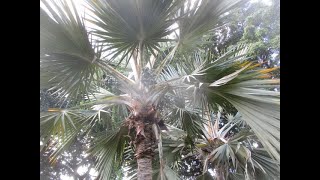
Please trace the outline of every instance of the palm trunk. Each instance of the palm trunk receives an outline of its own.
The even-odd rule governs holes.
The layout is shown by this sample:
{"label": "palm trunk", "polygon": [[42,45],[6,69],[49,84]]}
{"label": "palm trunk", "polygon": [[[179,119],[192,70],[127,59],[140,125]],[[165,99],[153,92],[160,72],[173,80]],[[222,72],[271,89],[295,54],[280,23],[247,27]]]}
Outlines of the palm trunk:
{"label": "palm trunk", "polygon": [[152,159],[150,158],[140,158],[138,159],[137,160],[138,167],[137,174],[137,179],[140,180],[152,180]]}
{"label": "palm trunk", "polygon": [[154,154],[154,150],[155,138],[154,134],[152,130],[152,123],[144,122],[144,126],[143,133],[139,133],[137,134],[136,143],[136,155],[138,167],[138,171],[137,174],[138,180],[152,180],[152,161]]}
{"label": "palm trunk", "polygon": [[138,180],[152,180],[152,160],[154,156],[154,152],[156,139],[153,131],[152,128],[153,123],[154,123],[152,118],[141,118],[141,117],[136,119],[135,123],[136,135],[135,144],[136,148],[135,157],[136,157],[138,166],[137,177]]}
{"label": "palm trunk", "polygon": [[153,130],[153,124],[157,123],[156,118],[156,111],[153,105],[146,105],[142,106],[139,102],[133,102],[132,108],[133,112],[131,116],[126,120],[128,128],[129,128],[129,133],[131,138],[131,142],[135,144],[135,157],[137,160],[138,169],[137,172],[137,180],[152,180],[152,160],[154,156],[155,152],[156,142],[156,138],[155,134]]}

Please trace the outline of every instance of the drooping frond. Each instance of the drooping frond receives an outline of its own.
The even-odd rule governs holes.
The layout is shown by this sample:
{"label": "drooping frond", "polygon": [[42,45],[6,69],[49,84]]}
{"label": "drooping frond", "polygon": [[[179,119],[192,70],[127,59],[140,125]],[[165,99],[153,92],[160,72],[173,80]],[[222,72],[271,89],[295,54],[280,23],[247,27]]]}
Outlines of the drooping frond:
{"label": "drooping frond", "polygon": [[128,127],[124,126],[120,126],[117,130],[108,132],[106,133],[101,133],[99,137],[97,137],[97,138],[93,144],[91,149],[89,151],[90,154],[96,157],[97,157],[97,162],[96,167],[99,173],[98,179],[101,180],[109,180],[113,170],[118,170],[123,159],[123,155],[125,147],[125,144],[127,140],[125,136],[128,134]]}
{"label": "drooping frond", "polygon": [[62,99],[66,97],[76,99],[80,98],[92,91],[92,88],[96,85],[102,74],[100,68],[94,63],[97,58],[99,58],[100,53],[95,51],[88,37],[88,33],[82,20],[79,16],[71,0],[71,5],[64,0],[57,1],[45,0],[41,1],[48,10],[40,9],[40,84],[42,87],[54,89]]}
{"label": "drooping frond", "polygon": [[[240,112],[245,122],[252,128],[268,151],[275,158],[279,161],[280,159],[279,153],[280,149],[280,116],[280,93],[272,90],[279,86],[280,80],[274,79],[269,79],[268,73],[275,69],[261,69],[246,60],[244,56],[246,52],[240,51],[244,48],[240,48],[234,47],[217,59],[203,58],[197,59],[201,62],[196,66],[190,65],[186,69],[183,65],[174,67],[168,66],[165,70],[160,80],[170,84],[171,88],[177,90],[182,88],[182,102],[188,101],[195,104],[191,97],[195,100],[201,100],[198,106],[203,112],[208,104],[210,109],[218,105],[227,110],[235,108]],[[187,57],[183,64],[190,61]]]}
{"label": "drooping frond", "polygon": [[246,123],[250,126],[259,138],[267,150],[280,162],[280,99],[279,99],[281,93],[270,90],[265,90],[260,88],[266,85],[274,88],[278,86],[280,81],[275,79],[270,80],[258,79],[259,75],[257,75],[250,80],[245,80],[241,81],[240,79],[255,73],[256,72],[249,72],[240,75],[234,80],[224,86],[212,88],[212,93],[216,94],[222,97],[231,103],[234,107],[238,109]]}
{"label": "drooping frond", "polygon": [[[49,144],[49,146],[53,151],[50,157],[52,163],[57,159],[58,155],[71,145],[79,133],[82,127],[80,123],[80,120],[83,116],[77,111],[68,110],[64,109],[49,109],[49,112],[41,113],[40,116],[40,137],[41,141],[45,144]],[[41,151],[46,146],[44,146],[39,150]]]}
{"label": "drooping frond", "polygon": [[256,148],[251,150],[251,155],[252,161],[257,171],[255,174],[257,175],[255,176],[260,178],[258,179],[264,179],[262,178],[268,179],[265,177],[271,177],[275,179],[280,179],[280,167],[279,163],[275,161],[269,157],[267,151],[263,150],[265,149],[260,149]]}
{"label": "drooping frond", "polygon": [[[77,107],[67,109],[49,108],[47,112],[40,112],[40,137],[41,141],[45,144],[51,144],[50,148],[53,152],[51,156],[52,160],[56,160],[59,154],[71,145],[76,137],[81,133],[88,134],[99,132],[99,128],[111,130],[118,126],[120,122],[128,116],[126,108],[122,109],[120,108],[126,104],[130,106],[130,104],[126,97],[120,96],[116,96],[111,93],[107,91],[101,90],[99,94],[95,93],[91,100],[94,100],[88,103],[82,104]],[[119,118],[122,118],[120,120],[114,117],[115,115]]]}

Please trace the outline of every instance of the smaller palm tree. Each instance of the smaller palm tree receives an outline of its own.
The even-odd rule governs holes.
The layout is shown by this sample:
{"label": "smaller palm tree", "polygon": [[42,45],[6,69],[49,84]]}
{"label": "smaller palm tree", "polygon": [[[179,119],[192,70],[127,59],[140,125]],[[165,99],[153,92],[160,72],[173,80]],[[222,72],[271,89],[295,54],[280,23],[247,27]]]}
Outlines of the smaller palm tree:
{"label": "smaller palm tree", "polygon": [[[210,119],[208,125],[204,132],[205,138],[199,141],[197,146],[199,158],[202,159],[204,166],[202,171],[207,172],[209,163],[213,167],[218,180],[231,179],[244,179],[244,177],[251,179],[251,178],[266,179],[272,178],[273,179],[279,179],[279,170],[278,163],[269,156],[263,148],[258,149],[252,145],[252,141],[257,144],[259,141],[249,128],[245,125],[238,112],[235,117],[231,115],[227,116],[229,121],[220,128],[219,129],[220,119],[222,112],[218,111],[214,125]],[[242,178],[238,177],[242,175]]]}

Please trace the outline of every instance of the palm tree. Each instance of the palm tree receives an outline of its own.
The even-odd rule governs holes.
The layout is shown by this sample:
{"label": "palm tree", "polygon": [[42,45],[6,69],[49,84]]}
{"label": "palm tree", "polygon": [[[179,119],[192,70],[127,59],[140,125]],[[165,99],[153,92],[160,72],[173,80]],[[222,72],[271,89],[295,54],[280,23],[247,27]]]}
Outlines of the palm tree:
{"label": "palm tree", "polygon": [[[181,128],[192,140],[204,138],[203,130],[211,114],[221,107],[231,112],[238,111],[271,157],[280,162],[280,119],[279,115],[280,93],[269,90],[280,85],[280,79],[269,79],[268,73],[274,69],[261,69],[258,64],[247,61],[246,52],[250,46],[242,45],[231,47],[221,56],[213,55],[208,45],[215,28],[219,28],[228,14],[245,2],[244,0],[204,0],[200,1],[158,0],[86,0],[87,17],[80,17],[72,1],[60,1],[41,0],[40,17],[40,87],[54,90],[59,100],[73,105],[66,108],[52,108],[40,114],[40,137],[44,144],[50,144],[54,151],[51,156],[53,162],[74,140],[78,134],[85,134],[95,138],[89,152],[97,158],[97,167],[100,179],[108,179],[114,170],[120,167],[131,152],[136,160],[138,180],[152,179],[152,166],[155,154],[159,154],[159,176],[162,180],[173,174],[164,159],[162,143],[164,130],[169,134],[174,132],[174,128]],[[119,83],[115,89],[104,86],[103,79],[107,77],[112,77]],[[93,24],[89,32],[88,24]]]}
{"label": "palm tree", "polygon": [[[174,129],[175,133],[170,136],[174,136],[174,140],[168,139],[164,141],[164,153],[174,152],[178,153],[177,157],[184,157],[178,160],[171,160],[176,163],[183,162],[182,160],[191,157],[195,160],[200,160],[203,166],[202,170],[203,174],[197,178],[202,179],[213,179],[209,174],[208,169],[213,167],[216,179],[220,180],[229,179],[279,179],[279,164],[270,157],[262,147],[258,147],[260,143],[254,134],[242,119],[240,114],[238,113],[234,116],[229,114],[223,118],[223,113],[220,108],[217,113],[210,117],[210,120],[206,122],[206,127],[202,129],[203,133],[202,138],[195,139],[194,141],[187,141],[187,135],[180,129]],[[187,148],[193,143],[194,148]],[[227,122],[223,123],[222,120],[226,121],[227,118]],[[255,146],[251,145],[255,142]],[[177,131],[181,131],[178,134]]]}

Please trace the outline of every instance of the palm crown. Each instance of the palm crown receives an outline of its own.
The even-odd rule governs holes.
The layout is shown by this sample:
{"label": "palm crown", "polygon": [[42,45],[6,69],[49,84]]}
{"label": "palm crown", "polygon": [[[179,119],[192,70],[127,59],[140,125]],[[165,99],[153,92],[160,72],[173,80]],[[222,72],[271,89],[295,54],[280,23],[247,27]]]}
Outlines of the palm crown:
{"label": "palm crown", "polygon": [[[279,113],[280,93],[269,90],[279,86],[280,79],[271,79],[268,73],[274,69],[260,69],[259,64],[249,61],[246,53],[250,46],[242,44],[228,48],[222,56],[216,56],[211,53],[210,38],[217,27],[223,23],[229,12],[246,2],[242,0],[205,0],[199,1],[159,0],[86,0],[86,9],[92,15],[85,19],[79,15],[72,1],[57,1],[41,0],[44,8],[40,8],[40,62],[41,88],[48,88],[55,91],[61,101],[69,102],[73,105],[66,109],[52,108],[40,115],[40,138],[46,143],[54,146],[56,151],[51,155],[53,162],[58,155],[68,147],[80,132],[95,137],[89,152],[97,158],[97,168],[102,179],[109,179],[113,169],[130,162],[133,167],[137,166],[137,179],[152,179],[152,161],[155,169],[153,175],[158,175],[162,179],[171,179],[175,176],[173,164],[179,161],[184,153],[195,153],[203,162],[205,172],[211,162],[215,165],[216,169],[222,172],[223,176],[232,178],[228,169],[232,166],[236,172],[245,172],[247,177],[255,176],[259,172],[268,176],[277,177],[278,164],[280,160],[280,118]],[[219,131],[219,119],[211,114],[221,113],[222,109],[231,114],[239,115]],[[264,150],[251,150],[244,144],[252,138],[262,143]],[[119,83],[115,89],[104,86],[102,81],[105,76],[112,77]],[[225,138],[232,127],[238,126],[240,121],[244,128],[236,135]],[[164,153],[175,154],[174,161],[164,157]],[[89,31],[86,23],[94,24],[93,28]],[[178,144],[182,137],[183,143],[178,147],[171,144]],[[58,143],[52,140],[53,136],[58,137]],[[192,145],[188,147],[187,138]],[[157,157],[160,163],[155,164]],[[248,171],[256,171],[251,175]],[[172,147],[177,148],[173,153]],[[234,176],[238,173],[230,173]]]}

